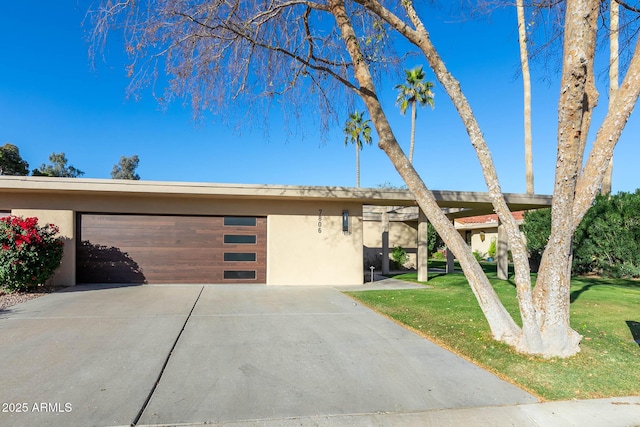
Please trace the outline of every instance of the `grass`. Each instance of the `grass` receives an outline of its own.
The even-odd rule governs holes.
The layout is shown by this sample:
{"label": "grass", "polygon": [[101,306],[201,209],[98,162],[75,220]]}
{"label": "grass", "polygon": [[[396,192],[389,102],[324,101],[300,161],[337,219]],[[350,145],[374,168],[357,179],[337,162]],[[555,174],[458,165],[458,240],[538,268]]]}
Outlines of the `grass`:
{"label": "grass", "polygon": [[[493,340],[487,323],[463,275],[459,274],[430,274],[429,288],[406,290],[348,292],[350,296],[486,369],[546,400],[580,399],[640,395],[640,302],[640,282],[620,279],[573,278],[571,290],[571,326],[582,335],[581,352],[570,358],[563,359],[557,358],[547,359],[519,354],[507,346]],[[497,280],[495,272],[495,264],[487,263],[483,266],[507,310],[519,321],[515,287],[512,282]],[[417,282],[415,272],[395,276],[399,279]]]}

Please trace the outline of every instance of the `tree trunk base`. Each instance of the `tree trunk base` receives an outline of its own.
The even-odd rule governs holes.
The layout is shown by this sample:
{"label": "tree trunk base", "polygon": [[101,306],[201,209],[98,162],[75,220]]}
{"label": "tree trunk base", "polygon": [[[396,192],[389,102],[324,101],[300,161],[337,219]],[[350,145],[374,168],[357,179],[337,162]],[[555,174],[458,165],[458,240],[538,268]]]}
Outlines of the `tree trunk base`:
{"label": "tree trunk base", "polygon": [[518,352],[529,355],[540,356],[544,358],[552,358],[554,357],[565,358],[573,356],[580,352],[580,343],[582,336],[574,330],[569,327],[552,327],[540,331],[539,339],[527,339],[523,333],[518,341],[515,345],[515,348]]}

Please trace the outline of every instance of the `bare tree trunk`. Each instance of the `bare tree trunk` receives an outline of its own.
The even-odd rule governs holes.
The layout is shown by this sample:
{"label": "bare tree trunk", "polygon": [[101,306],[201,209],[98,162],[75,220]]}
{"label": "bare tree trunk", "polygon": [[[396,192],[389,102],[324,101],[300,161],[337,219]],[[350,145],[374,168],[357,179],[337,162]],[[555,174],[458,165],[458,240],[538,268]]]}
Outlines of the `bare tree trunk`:
{"label": "bare tree trunk", "polygon": [[428,33],[409,2],[403,3],[409,17],[417,29],[413,30],[374,1],[361,0],[423,51],[437,77],[454,103],[466,128],[479,159],[495,211],[505,225],[513,252],[519,305],[523,323],[523,334],[515,347],[521,351],[549,356],[569,356],[579,351],[579,336],[569,325],[569,290],[571,261],[572,213],[575,185],[579,173],[591,116],[591,111],[597,101],[592,69],[595,43],[595,21],[597,14],[597,1],[579,0],[568,0],[565,37],[565,58],[561,96],[559,103],[559,126],[556,189],[554,193],[554,224],[552,230],[552,240],[547,247],[553,247],[542,261],[547,274],[539,275],[534,297],[531,291],[528,262],[523,239],[504,201],[488,149],[469,105],[457,82],[450,74],[431,43]]}
{"label": "bare tree trunk", "polygon": [[524,138],[526,177],[526,194],[534,194],[534,180],[532,150],[532,135],[531,112],[531,90],[527,43],[526,25],[523,0],[517,0],[516,2],[518,25],[521,65],[523,81],[524,103]]}
{"label": "bare tree trunk", "polygon": [[[610,49],[609,87],[609,102],[611,103],[618,88],[619,76],[619,6],[616,0],[610,0],[610,27],[609,31]],[[605,175],[602,185],[602,194],[610,194],[612,189],[613,157],[611,157]]]}
{"label": "bare tree trunk", "polygon": [[[432,43],[429,35],[410,2],[402,2],[416,30],[408,27],[396,17],[380,7],[377,2],[369,1],[376,10],[378,14],[414,44],[420,48],[429,62],[431,68],[456,108],[469,135],[471,143],[476,152],[495,211],[504,225],[512,251],[519,306],[523,325],[521,334],[514,343],[515,348],[522,352],[533,354],[540,354],[544,351],[537,323],[532,299],[530,271],[525,241],[504,199],[492,158],[485,140],[469,104],[460,87],[459,83],[449,72]],[[467,248],[470,257],[472,252]],[[483,301],[478,301],[481,306]]]}
{"label": "bare tree trunk", "polygon": [[544,340],[549,352],[561,356],[568,356],[578,352],[581,336],[570,327],[569,320],[571,266],[572,260],[572,242],[574,230],[573,210],[577,178],[580,174],[583,160],[585,143],[591,119],[592,110],[596,105],[598,96],[593,79],[593,62],[597,30],[598,0],[569,0],[566,5],[564,55],[558,116],[558,146],[550,238],[543,256],[534,294],[534,299]]}
{"label": "bare tree trunk", "polygon": [[415,131],[416,123],[417,109],[416,102],[412,102],[412,108],[411,127],[410,154],[409,159],[411,164],[413,161],[413,157],[415,141]]}
{"label": "bare tree trunk", "polygon": [[[563,209],[555,209],[552,215],[552,234],[542,259],[535,291],[535,300],[538,312],[544,313],[543,326],[543,333],[548,334],[558,330],[557,324],[568,321],[569,291],[568,277],[571,264],[570,239],[601,187],[606,171],[606,167],[613,155],[613,151],[640,95],[640,42],[636,41],[635,51],[624,79],[622,83],[609,102],[607,113],[603,122],[597,133],[595,142],[585,165],[574,187],[574,196],[570,211],[568,210],[566,192],[558,191],[559,182],[563,181],[562,176],[556,176],[556,189],[554,193],[554,205]],[[562,237],[557,229],[558,218],[563,216],[571,219]],[[566,354],[570,354],[569,350],[580,337],[575,333],[565,337]],[[558,257],[564,257],[568,264],[564,272],[555,260]],[[559,143],[559,169],[568,172],[564,162],[560,162],[563,146]],[[587,43],[595,44],[595,34],[591,34]],[[568,61],[575,61],[582,56],[569,55]],[[562,354],[562,342],[558,341],[556,351]],[[591,16],[588,21],[591,25],[595,25],[596,16]],[[598,7],[596,0],[588,5],[594,10]],[[579,47],[577,42],[572,45],[572,54]],[[582,100],[594,97],[584,94]],[[565,25],[565,31],[569,31],[569,25]],[[563,75],[572,71],[565,69]],[[562,250],[559,241],[563,243]]]}
{"label": "bare tree trunk", "polygon": [[356,188],[360,188],[360,156],[359,151],[360,153],[360,149],[357,143],[355,143],[356,157]]}
{"label": "bare tree trunk", "polygon": [[377,96],[372,77],[358,45],[357,38],[345,9],[343,0],[329,0],[330,9],[337,22],[348,51],[352,59],[356,78],[360,84],[359,94],[364,101],[379,136],[379,147],[386,153],[416,199],[420,207],[436,230],[459,260],[468,281],[489,323],[494,338],[516,346],[520,341],[521,330],[515,323],[500,301],[479,264],[475,259],[461,236],[437,204],[431,192],[427,188],[399,146]]}
{"label": "bare tree trunk", "polygon": [[601,187],[607,165],[613,155],[614,148],[640,96],[640,41],[636,41],[635,50],[624,79],[609,103],[606,116],[598,132],[590,154],[576,185],[576,195],[573,210],[573,225],[574,231],[590,207],[593,200]]}

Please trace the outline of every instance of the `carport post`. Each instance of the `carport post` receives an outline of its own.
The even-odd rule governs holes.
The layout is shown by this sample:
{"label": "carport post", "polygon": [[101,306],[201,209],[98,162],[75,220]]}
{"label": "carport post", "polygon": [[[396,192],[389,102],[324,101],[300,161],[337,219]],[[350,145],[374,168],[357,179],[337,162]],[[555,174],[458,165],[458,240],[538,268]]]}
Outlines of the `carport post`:
{"label": "carport post", "polygon": [[453,273],[455,268],[454,261],[454,255],[451,250],[447,247],[447,249],[446,254],[447,252],[446,261],[446,270],[445,270],[447,274],[452,273]]}
{"label": "carport post", "polygon": [[389,274],[389,215],[386,211],[382,213],[381,223],[382,227],[382,236],[381,240],[382,250],[382,274],[384,275]]}
{"label": "carport post", "polygon": [[[445,269],[446,274],[453,273],[455,268],[454,261],[454,255],[450,249],[451,248],[447,247],[446,252],[446,271]],[[452,223],[453,221],[455,226],[455,222],[452,220]]]}
{"label": "carport post", "polygon": [[425,214],[419,208],[418,223],[418,238],[417,259],[418,281],[426,282],[428,279],[428,222]]}
{"label": "carport post", "polygon": [[497,249],[496,253],[497,269],[497,275],[498,279],[507,280],[508,276],[508,243],[506,233],[506,231],[504,226],[499,220],[498,225],[498,230]]}

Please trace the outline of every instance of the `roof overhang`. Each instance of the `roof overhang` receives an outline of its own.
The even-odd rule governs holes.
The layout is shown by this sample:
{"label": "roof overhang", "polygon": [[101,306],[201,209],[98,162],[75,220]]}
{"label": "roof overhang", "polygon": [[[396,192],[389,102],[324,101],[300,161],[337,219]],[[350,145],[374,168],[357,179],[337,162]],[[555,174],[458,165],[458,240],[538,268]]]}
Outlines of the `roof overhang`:
{"label": "roof overhang", "polygon": [[[384,206],[416,206],[415,197],[407,190],[372,188],[272,185],[209,183],[144,181],[100,179],[1,176],[0,181],[0,193],[44,194],[109,195],[159,196],[183,198],[247,199],[252,200],[328,200],[355,202],[365,205]],[[449,218],[472,216],[493,213],[490,194],[479,192],[432,191],[438,205],[447,210]],[[551,206],[552,196],[542,195],[505,194],[505,199],[512,211],[533,209]]]}

